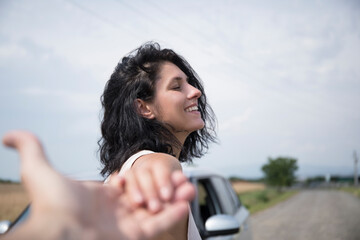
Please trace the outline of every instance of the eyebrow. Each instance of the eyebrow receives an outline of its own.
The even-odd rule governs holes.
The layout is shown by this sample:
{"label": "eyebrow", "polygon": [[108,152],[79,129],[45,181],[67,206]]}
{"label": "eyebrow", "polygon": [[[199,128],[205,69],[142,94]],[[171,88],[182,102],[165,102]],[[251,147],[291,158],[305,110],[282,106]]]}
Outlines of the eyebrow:
{"label": "eyebrow", "polygon": [[[170,80],[171,82],[174,81],[179,81],[183,80],[183,78],[179,76],[177,76],[175,77]],[[188,82],[189,81],[189,77],[186,76],[185,80]]]}

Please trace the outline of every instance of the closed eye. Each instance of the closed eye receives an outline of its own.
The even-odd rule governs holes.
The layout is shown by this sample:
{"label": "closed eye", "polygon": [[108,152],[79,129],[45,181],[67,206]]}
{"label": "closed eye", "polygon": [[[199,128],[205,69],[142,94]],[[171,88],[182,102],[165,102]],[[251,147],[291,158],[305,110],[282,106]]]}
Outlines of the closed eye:
{"label": "closed eye", "polygon": [[181,78],[174,78],[171,85],[170,84],[170,89],[173,90],[180,90],[181,88],[182,82]]}
{"label": "closed eye", "polygon": [[178,85],[171,88],[174,90],[176,90],[181,89],[180,85]]}

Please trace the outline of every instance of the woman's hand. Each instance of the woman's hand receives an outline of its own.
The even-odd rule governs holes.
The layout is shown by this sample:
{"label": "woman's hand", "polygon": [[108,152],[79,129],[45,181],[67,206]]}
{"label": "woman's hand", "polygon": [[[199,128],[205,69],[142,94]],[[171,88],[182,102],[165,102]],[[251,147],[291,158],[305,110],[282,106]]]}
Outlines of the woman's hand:
{"label": "woman's hand", "polygon": [[[195,192],[188,193],[190,192],[175,191],[178,185],[182,185],[187,189],[194,189],[191,183],[188,182],[186,177],[181,172],[181,166],[178,159],[170,155],[161,153],[155,153],[151,154],[145,155],[136,160],[131,169],[126,172],[124,176],[127,182],[126,189],[129,193],[133,206],[146,206],[151,212],[158,212],[163,208],[165,203],[170,203],[178,201],[190,201]],[[178,172],[178,174],[173,174],[174,172]]]}

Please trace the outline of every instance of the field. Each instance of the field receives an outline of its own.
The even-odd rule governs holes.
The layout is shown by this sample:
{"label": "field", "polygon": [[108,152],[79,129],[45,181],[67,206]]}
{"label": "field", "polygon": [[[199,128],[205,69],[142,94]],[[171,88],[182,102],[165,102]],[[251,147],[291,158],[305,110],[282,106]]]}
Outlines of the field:
{"label": "field", "polygon": [[0,186],[0,221],[3,220],[7,220],[14,221],[18,215],[19,215],[29,202],[29,199],[25,192],[24,188],[21,184],[11,183],[1,183]]}
{"label": "field", "polygon": [[345,191],[359,198],[360,198],[360,187],[350,186],[348,187],[341,187],[340,190]]}
{"label": "field", "polygon": [[232,182],[233,187],[237,193],[242,203],[247,207],[251,214],[258,212],[274,205],[287,199],[296,194],[296,191],[291,191],[279,192],[274,189],[266,188],[265,184],[261,183],[257,183],[240,181],[235,181],[237,182]]}
{"label": "field", "polygon": [[258,183],[242,181],[235,181],[231,183],[234,189],[238,194],[242,193],[247,192],[258,190],[263,190],[265,189],[265,185],[262,183]]}
{"label": "field", "polygon": [[240,192],[239,197],[242,203],[247,207],[251,214],[264,210],[286,200],[296,194],[299,191],[287,191],[279,192],[275,189],[269,188],[267,188],[263,190],[258,190],[249,192],[241,193]]}

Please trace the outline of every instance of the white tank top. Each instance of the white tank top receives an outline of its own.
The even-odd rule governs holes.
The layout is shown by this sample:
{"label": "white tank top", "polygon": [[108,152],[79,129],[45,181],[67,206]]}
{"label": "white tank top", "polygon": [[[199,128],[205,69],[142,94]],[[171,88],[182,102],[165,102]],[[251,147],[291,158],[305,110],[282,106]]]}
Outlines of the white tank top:
{"label": "white tank top", "polygon": [[[143,150],[133,155],[124,163],[119,172],[120,177],[121,176],[125,174],[125,172],[129,170],[137,159],[145,155],[154,153],[153,151],[147,150]],[[195,223],[193,216],[191,212],[190,205],[189,207],[189,211],[188,228],[187,239],[190,240],[201,240],[201,238],[198,230]],[[109,176],[105,181],[105,183],[109,181]]]}

